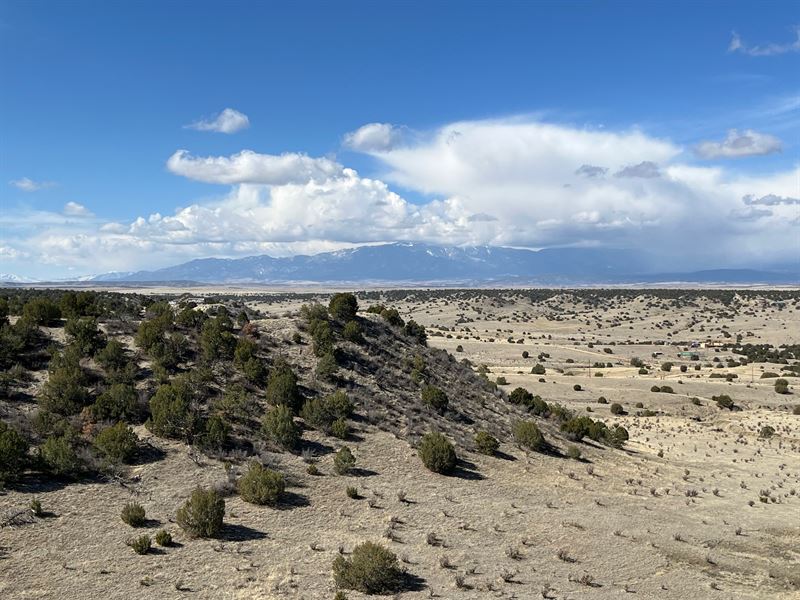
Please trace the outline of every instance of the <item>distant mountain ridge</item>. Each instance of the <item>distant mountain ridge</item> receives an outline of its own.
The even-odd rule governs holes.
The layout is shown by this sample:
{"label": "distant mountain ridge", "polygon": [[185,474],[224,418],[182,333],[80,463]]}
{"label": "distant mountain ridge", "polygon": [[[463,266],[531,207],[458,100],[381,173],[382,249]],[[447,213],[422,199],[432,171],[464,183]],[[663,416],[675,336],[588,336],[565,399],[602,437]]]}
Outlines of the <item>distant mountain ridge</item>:
{"label": "distant mountain ridge", "polygon": [[235,259],[205,258],[157,270],[99,275],[90,280],[98,282],[138,282],[257,283],[409,282],[476,285],[482,283],[537,284],[560,285],[666,281],[791,284],[800,281],[799,270],[775,272],[750,269],[727,269],[687,272],[658,273],[652,258],[639,252],[621,249],[557,248],[538,251],[490,246],[457,247],[400,242],[374,246],[366,246],[326,253],[279,258],[264,255]]}

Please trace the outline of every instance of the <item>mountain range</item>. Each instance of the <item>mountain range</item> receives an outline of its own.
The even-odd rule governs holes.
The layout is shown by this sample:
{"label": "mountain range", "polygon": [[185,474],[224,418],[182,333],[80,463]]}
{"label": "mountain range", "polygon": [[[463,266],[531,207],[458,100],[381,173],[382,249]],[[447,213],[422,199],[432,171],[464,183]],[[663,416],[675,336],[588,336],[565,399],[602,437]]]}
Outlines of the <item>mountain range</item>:
{"label": "mountain range", "polygon": [[769,270],[747,269],[722,269],[698,271],[689,269],[656,269],[653,258],[640,252],[622,249],[560,248],[533,250],[491,246],[457,247],[398,242],[316,254],[277,258],[265,255],[234,259],[204,258],[157,270],[98,275],[89,280],[97,282],[129,282],[263,284],[301,283],[395,283],[461,285],[549,285],[651,283],[668,282],[797,284],[800,280],[800,266]]}

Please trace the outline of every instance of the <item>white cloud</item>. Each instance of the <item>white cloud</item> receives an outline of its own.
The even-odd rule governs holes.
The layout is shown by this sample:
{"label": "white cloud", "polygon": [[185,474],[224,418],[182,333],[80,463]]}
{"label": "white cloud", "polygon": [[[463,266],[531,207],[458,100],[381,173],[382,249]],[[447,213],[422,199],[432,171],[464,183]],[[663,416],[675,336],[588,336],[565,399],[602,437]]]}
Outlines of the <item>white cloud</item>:
{"label": "white cloud", "polygon": [[72,217],[90,217],[94,214],[84,206],[75,202],[71,201],[66,203],[63,209],[64,215]]}
{"label": "white cloud", "polygon": [[273,185],[282,185],[300,183],[311,180],[323,180],[341,173],[343,167],[334,161],[326,158],[312,158],[304,154],[294,153],[286,153],[279,155],[260,154],[249,150],[245,150],[229,157],[220,156],[214,157],[195,157],[185,150],[178,150],[167,160],[167,167],[171,172],[192,179],[208,183],[229,184],[241,184],[245,183]]}
{"label": "white cloud", "polygon": [[[668,140],[651,137],[639,131],[596,131],[519,118],[455,123],[414,136],[413,142],[369,152],[383,165],[384,177],[367,178],[331,159],[297,154],[269,155],[245,151],[230,156],[196,157],[178,150],[167,162],[171,172],[196,180],[232,186],[222,197],[163,213],[146,214],[127,222],[67,217],[61,213],[17,209],[0,213],[4,245],[31,256],[26,262],[0,254],[0,271],[23,272],[17,264],[36,265],[49,273],[27,272],[30,276],[57,276],[66,268],[82,273],[157,268],[204,256],[238,257],[262,253],[281,255],[315,252],[386,241],[423,241],[442,244],[487,244],[532,247],[567,245],[623,247],[662,255],[670,270],[789,258],[797,251],[775,239],[798,239],[796,196],[800,169],[748,176],[719,167],[683,164],[684,150]],[[611,172],[658,173],[658,177],[586,177],[579,164]],[[425,199],[412,202],[392,190],[395,183],[420,193]]]}
{"label": "white cloud", "polygon": [[792,28],[796,40],[782,44],[770,43],[763,45],[749,45],[744,43],[738,33],[734,31],[732,34],[728,49],[729,52],[737,52],[756,57],[778,55],[793,52],[800,52],[800,27],[796,26]]}
{"label": "white cloud", "polygon": [[695,154],[704,159],[727,158],[734,158],[766,155],[782,151],[782,142],[774,136],[757,132],[749,129],[741,132],[735,129],[729,130],[725,139],[719,142],[713,141],[704,141],[695,146]]}
{"label": "white cloud", "polygon": [[363,126],[356,130],[345,135],[344,140],[344,145],[356,151],[365,152],[378,152],[385,151],[390,149],[399,142],[401,136],[397,128],[390,124],[386,123],[371,123]]}
{"label": "white cloud", "polygon": [[249,119],[246,115],[232,108],[225,108],[222,112],[210,119],[205,119],[199,120],[185,127],[191,129],[202,131],[210,131],[228,134],[232,134],[244,129],[248,128],[250,124]]}
{"label": "white cloud", "polygon": [[56,183],[48,181],[35,181],[27,177],[24,177],[19,179],[10,181],[9,184],[25,192],[33,192],[54,187]]}

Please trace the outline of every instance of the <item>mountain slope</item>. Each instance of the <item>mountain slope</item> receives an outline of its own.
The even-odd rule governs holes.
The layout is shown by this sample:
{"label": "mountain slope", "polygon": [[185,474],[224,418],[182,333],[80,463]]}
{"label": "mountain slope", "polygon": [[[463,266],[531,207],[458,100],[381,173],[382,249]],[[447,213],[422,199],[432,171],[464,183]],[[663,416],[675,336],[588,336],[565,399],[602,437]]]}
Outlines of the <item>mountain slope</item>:
{"label": "mountain slope", "polygon": [[264,255],[237,259],[200,259],[160,270],[98,276],[95,281],[157,281],[236,282],[270,282],[399,281],[440,282],[503,281],[544,279],[556,281],[604,281],[636,273],[651,272],[646,260],[632,252],[623,250],[566,248],[536,251],[498,247],[482,246],[461,248],[412,243],[393,243],[377,246],[368,246],[308,256],[277,258]]}

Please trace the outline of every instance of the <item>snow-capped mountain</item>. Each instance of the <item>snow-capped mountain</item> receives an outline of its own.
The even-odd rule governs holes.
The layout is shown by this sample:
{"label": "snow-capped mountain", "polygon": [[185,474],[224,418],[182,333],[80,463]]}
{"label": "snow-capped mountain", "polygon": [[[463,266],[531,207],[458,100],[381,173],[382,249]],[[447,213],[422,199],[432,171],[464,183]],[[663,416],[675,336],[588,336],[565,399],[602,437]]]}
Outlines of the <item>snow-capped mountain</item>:
{"label": "snow-capped mountain", "polygon": [[477,284],[483,283],[540,284],[612,283],[670,281],[790,282],[796,279],[796,274],[724,270],[701,272],[676,269],[674,273],[659,275],[650,258],[638,252],[616,249],[562,248],[535,251],[491,246],[459,247],[397,242],[383,245],[367,246],[312,255],[276,258],[265,255],[234,259],[209,258],[196,260],[159,270],[108,274],[95,277],[93,281],[137,282],[265,283],[318,282],[387,282]]}

